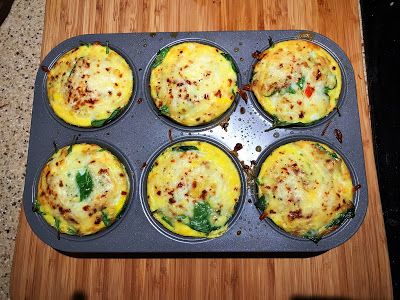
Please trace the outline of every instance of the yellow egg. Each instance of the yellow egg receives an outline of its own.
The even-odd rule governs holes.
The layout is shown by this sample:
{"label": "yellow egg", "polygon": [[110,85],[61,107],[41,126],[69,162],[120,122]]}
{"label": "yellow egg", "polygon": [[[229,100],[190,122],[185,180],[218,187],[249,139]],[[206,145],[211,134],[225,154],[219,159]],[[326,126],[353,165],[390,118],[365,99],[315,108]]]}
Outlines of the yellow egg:
{"label": "yellow egg", "polygon": [[69,124],[82,127],[99,127],[115,118],[128,104],[132,95],[133,85],[133,78],[132,71],[125,59],[111,49],[97,43],[79,46],[63,55],[52,67],[48,74],[47,83],[47,91],[49,103],[56,115]]}
{"label": "yellow egg", "polygon": [[237,89],[237,75],[230,57],[219,49],[208,45],[192,42],[186,42],[167,48],[161,50],[153,64],[150,81],[151,96],[156,106],[161,113],[178,123],[187,126],[195,126],[208,123],[222,115],[232,105]]}
{"label": "yellow egg", "polygon": [[72,235],[87,235],[95,233],[104,228],[111,225],[118,217],[125,207],[130,188],[130,182],[124,166],[111,152],[94,144],[75,144],[60,149],[52,155],[41,172],[34,206],[36,211],[41,214],[46,221],[60,232]]}
{"label": "yellow egg", "polygon": [[173,145],[164,150],[156,159],[149,173],[147,181],[147,200],[153,216],[167,229],[177,234],[185,236],[213,238],[222,235],[227,229],[227,223],[234,213],[241,193],[241,185],[239,173],[232,160],[219,148],[209,143],[201,141],[184,141]]}
{"label": "yellow egg", "polygon": [[336,228],[346,219],[354,216],[353,193],[353,185],[350,172],[345,162],[336,152],[325,145],[317,142],[300,140],[283,145],[274,150],[263,163],[257,179],[259,201],[255,205],[264,211],[260,219],[268,217],[278,226],[287,232],[294,235],[304,237],[317,241],[322,237]]}
{"label": "yellow egg", "polygon": [[277,43],[260,54],[259,59],[255,66],[251,86],[253,92],[262,107],[274,120],[278,125],[303,124],[311,124],[323,118],[336,108],[342,85],[341,71],[335,59],[324,49],[312,42],[301,40],[290,40]]}

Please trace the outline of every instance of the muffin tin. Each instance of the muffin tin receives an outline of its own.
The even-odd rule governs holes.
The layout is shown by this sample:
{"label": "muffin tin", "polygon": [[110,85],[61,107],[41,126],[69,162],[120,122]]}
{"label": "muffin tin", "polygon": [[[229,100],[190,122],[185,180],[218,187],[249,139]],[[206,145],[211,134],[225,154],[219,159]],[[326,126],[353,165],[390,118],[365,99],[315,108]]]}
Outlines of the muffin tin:
{"label": "muffin tin", "polygon": [[[187,32],[175,33],[138,33],[81,35],[62,42],[49,53],[41,65],[50,68],[62,54],[83,43],[101,42],[122,55],[132,67],[134,76],[134,89],[131,102],[123,114],[105,126],[98,128],[81,128],[68,125],[56,116],[49,105],[46,93],[46,73],[40,68],[36,78],[28,159],[23,202],[26,217],[34,233],[46,243],[57,250],[72,253],[187,253],[238,252],[285,253],[289,252],[308,253],[322,252],[333,248],[348,240],[360,227],[367,210],[367,189],[354,74],[350,61],[341,49],[334,42],[319,34],[307,31],[292,30],[286,31]],[[269,47],[269,37],[275,42],[297,38],[310,40],[326,49],[338,62],[342,72],[343,84],[337,110],[316,124],[305,127],[271,128],[272,121],[260,108],[251,92],[247,92],[250,101],[245,101],[237,94],[233,106],[220,118],[206,125],[197,127],[185,127],[175,123],[158,113],[150,97],[149,86],[150,66],[158,51],[167,46],[186,41],[194,41],[213,45],[224,50],[232,56],[239,71],[238,78],[239,88],[250,81],[255,61],[251,54],[257,50],[261,51]],[[256,175],[264,159],[276,146],[299,139],[308,139],[322,142],[338,152],[345,159],[352,175],[354,185],[361,185],[354,195],[355,217],[346,221],[336,230],[316,243],[287,234],[267,220],[259,221],[260,212],[255,206],[255,184],[250,173]],[[208,141],[218,146],[229,155],[239,170],[242,181],[242,192],[235,214],[229,222],[227,233],[214,239],[182,237],[169,233],[150,215],[146,198],[146,180],[152,161],[164,149],[171,144],[188,139],[196,139]],[[96,143],[114,153],[125,165],[130,177],[132,189],[126,209],[119,220],[108,228],[98,233],[85,237],[60,235],[32,210],[38,178],[41,170],[54,150],[75,142]],[[238,142],[244,147],[237,152],[237,157],[229,152]],[[343,135],[343,144],[336,139],[333,129],[339,129]]]}

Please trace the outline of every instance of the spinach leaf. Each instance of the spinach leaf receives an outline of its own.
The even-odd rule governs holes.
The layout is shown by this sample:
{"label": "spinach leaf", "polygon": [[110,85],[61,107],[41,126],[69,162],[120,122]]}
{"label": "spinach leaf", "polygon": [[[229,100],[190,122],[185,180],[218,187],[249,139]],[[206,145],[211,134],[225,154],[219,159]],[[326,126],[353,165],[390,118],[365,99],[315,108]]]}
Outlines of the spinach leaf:
{"label": "spinach leaf", "polygon": [[209,219],[212,211],[211,208],[208,203],[204,202],[197,202],[194,207],[193,216],[188,225],[188,226],[197,231],[202,232],[207,234],[214,230],[218,228],[219,227],[212,226]]}
{"label": "spinach leaf", "polygon": [[161,49],[157,54],[157,55],[153,63],[152,64],[151,68],[155,68],[160,65],[165,58],[170,49],[170,47],[168,47]]}
{"label": "spinach leaf", "polygon": [[266,199],[264,195],[260,197],[255,204],[256,208],[260,209],[260,210],[264,211],[267,205]]}
{"label": "spinach leaf", "polygon": [[67,155],[69,155],[72,151],[73,145],[70,145],[67,150]]}
{"label": "spinach leaf", "polygon": [[60,232],[60,222],[59,218],[55,217],[54,218],[54,225],[58,232]]}
{"label": "spinach leaf", "polygon": [[229,54],[221,52],[221,55],[229,62],[230,62],[231,65],[233,70],[237,73],[238,73],[238,69],[237,69],[232,57]]}
{"label": "spinach leaf", "polygon": [[287,92],[289,92],[291,94],[295,94],[296,92],[290,85],[289,88],[288,87]]}
{"label": "spinach leaf", "polygon": [[107,40],[106,45],[106,54],[109,54],[110,50],[109,46],[109,42]]}
{"label": "spinach leaf", "polygon": [[76,229],[72,227],[68,227],[67,231],[68,233],[68,234],[72,235],[76,235],[77,234],[77,230]]}
{"label": "spinach leaf", "polygon": [[101,210],[102,220],[105,226],[107,227],[111,224],[111,220],[110,220],[108,215],[107,212],[106,212],[103,210]]}
{"label": "spinach leaf", "polygon": [[90,47],[91,45],[91,43],[87,42],[79,41],[79,42],[81,46],[86,45],[84,46]]}
{"label": "spinach leaf", "polygon": [[188,216],[184,215],[178,215],[176,218],[176,220],[180,221],[186,224],[187,222],[188,224],[189,220]]}
{"label": "spinach leaf", "polygon": [[341,213],[338,217],[333,220],[327,225],[326,224],[325,228],[329,229],[333,227],[338,226],[342,223],[347,219],[353,218],[355,215],[355,211],[354,207],[352,207],[345,212]]}
{"label": "spinach leaf", "polygon": [[261,183],[258,177],[257,177],[255,181],[258,186],[262,184]]}
{"label": "spinach leaf", "polygon": [[159,108],[161,114],[165,115],[169,115],[169,107],[166,105],[164,105]]}
{"label": "spinach leaf", "polygon": [[315,243],[317,243],[321,238],[321,236],[317,233],[319,232],[313,229],[310,229],[310,230],[306,232],[303,236],[303,237],[308,239],[314,242]]}
{"label": "spinach leaf", "polygon": [[122,112],[123,108],[117,108],[117,109],[113,111],[109,117],[105,119],[96,120],[92,120],[91,122],[91,126],[94,127],[101,127],[107,123],[108,123],[114,119]]}
{"label": "spinach leaf", "polygon": [[182,146],[177,146],[172,148],[172,151],[183,152],[195,150],[199,150],[196,146],[186,145],[180,145]]}
{"label": "spinach leaf", "polygon": [[36,212],[40,214],[41,215],[45,215],[45,213],[41,211],[40,206],[40,204],[36,198],[33,203],[33,207],[32,208],[33,212]]}
{"label": "spinach leaf", "polygon": [[303,75],[298,81],[297,84],[301,90],[304,88],[305,78]]}
{"label": "spinach leaf", "polygon": [[274,43],[271,36],[269,36],[268,41],[269,43],[269,47],[272,48],[276,45]]}
{"label": "spinach leaf", "polygon": [[340,160],[340,157],[334,152],[332,152],[327,149],[318,143],[315,143],[314,145],[317,149],[326,153],[334,159],[336,160]]}
{"label": "spinach leaf", "polygon": [[93,183],[92,178],[87,168],[84,173],[82,173],[79,171],[76,175],[76,181],[79,188],[80,194],[80,201],[82,201],[86,199],[89,196],[93,189]]}
{"label": "spinach leaf", "polygon": [[171,226],[173,226],[172,222],[171,221],[167,216],[163,215],[162,218],[163,222],[164,221]]}

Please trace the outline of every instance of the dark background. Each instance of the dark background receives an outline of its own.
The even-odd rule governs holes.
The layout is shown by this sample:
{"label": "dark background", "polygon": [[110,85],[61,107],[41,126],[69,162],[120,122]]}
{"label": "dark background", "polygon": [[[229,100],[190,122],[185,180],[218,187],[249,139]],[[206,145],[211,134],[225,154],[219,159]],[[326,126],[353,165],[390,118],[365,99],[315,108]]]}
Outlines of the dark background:
{"label": "dark background", "polygon": [[375,156],[387,238],[388,242],[394,293],[394,299],[400,298],[400,148],[398,148],[400,135],[400,6],[400,0],[360,0],[361,5],[368,86],[370,108]]}

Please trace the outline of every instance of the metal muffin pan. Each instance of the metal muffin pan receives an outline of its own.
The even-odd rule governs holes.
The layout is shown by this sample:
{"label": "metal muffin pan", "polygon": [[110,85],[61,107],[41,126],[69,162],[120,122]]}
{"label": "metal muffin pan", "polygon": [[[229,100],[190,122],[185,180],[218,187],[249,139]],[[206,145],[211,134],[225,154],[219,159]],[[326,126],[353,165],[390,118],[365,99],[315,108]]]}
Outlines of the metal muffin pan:
{"label": "metal muffin pan", "polygon": [[[109,43],[110,47],[124,57],[134,70],[134,90],[131,102],[123,114],[109,124],[100,128],[79,128],[67,124],[55,116],[48,102],[46,90],[46,73],[39,68],[36,79],[23,205],[28,222],[37,236],[47,244],[60,251],[71,253],[245,253],[316,253],[331,249],[347,241],[360,227],[367,210],[367,189],[354,74],[350,61],[337,44],[322,35],[309,31],[292,30],[286,31],[189,32],[173,33],[137,33],[81,35],[62,42],[51,51],[42,62],[42,66],[51,66],[63,54],[81,43],[99,42],[103,44]],[[255,207],[254,182],[240,171],[242,182],[242,193],[235,214],[229,222],[228,231],[220,237],[213,239],[204,239],[181,237],[170,233],[151,216],[144,198],[147,173],[155,156],[168,146],[178,141],[192,138],[210,141],[224,150],[233,149],[238,142],[244,146],[238,153],[238,158],[229,154],[236,166],[240,167],[239,160],[249,167],[255,160],[254,173],[258,172],[260,165],[273,148],[286,142],[302,139],[318,140],[338,151],[343,156],[351,171],[354,185],[360,184],[361,188],[354,195],[355,217],[345,222],[336,230],[316,243],[302,238],[294,237],[284,232],[269,221],[259,221],[260,211]],[[342,70],[343,86],[339,101],[339,109],[315,125],[306,127],[281,128],[265,131],[272,126],[270,118],[257,107],[255,97],[248,91],[250,100],[246,102],[237,95],[231,108],[218,120],[199,127],[183,127],[158,114],[150,97],[149,80],[150,66],[158,51],[166,46],[187,41],[195,41],[216,46],[230,54],[234,60],[239,71],[238,77],[239,87],[249,82],[255,61],[251,55],[254,51],[267,49],[270,37],[275,41],[300,38],[310,40],[325,48],[338,62]],[[38,176],[45,163],[54,151],[54,143],[60,147],[73,143],[76,138],[78,142],[93,142],[110,149],[125,165],[131,180],[132,188],[127,207],[121,218],[108,228],[91,236],[71,237],[62,233],[59,240],[56,230],[52,228],[32,209]],[[339,129],[343,135],[343,143],[339,143],[334,134],[333,129]],[[227,132],[219,124],[228,119]],[[329,126],[323,136],[321,135],[330,120]]]}

